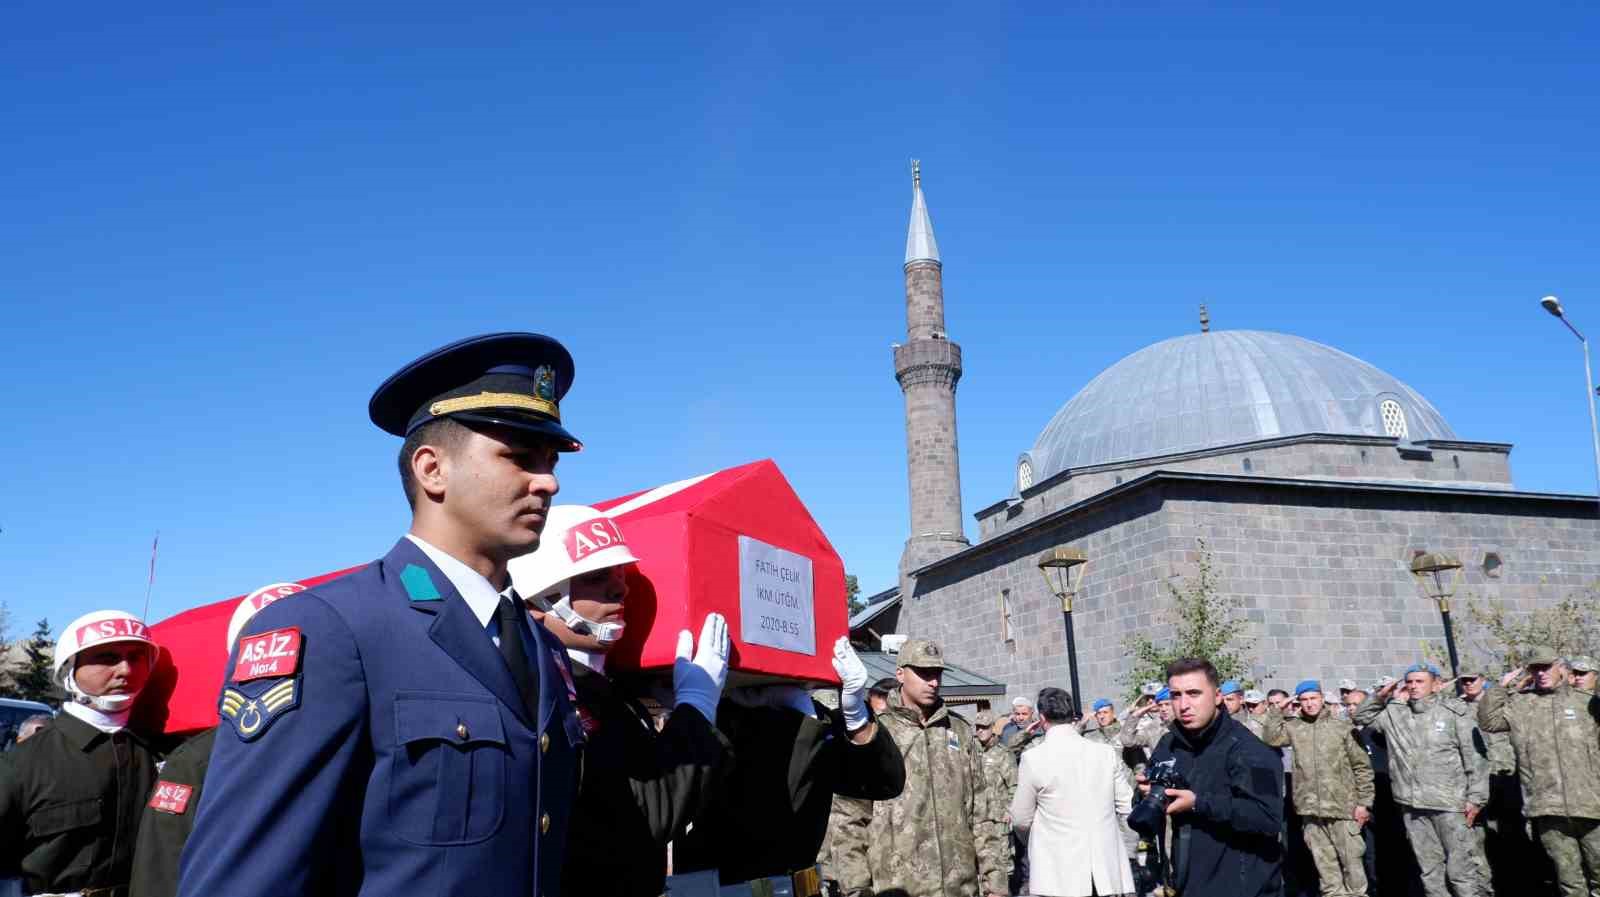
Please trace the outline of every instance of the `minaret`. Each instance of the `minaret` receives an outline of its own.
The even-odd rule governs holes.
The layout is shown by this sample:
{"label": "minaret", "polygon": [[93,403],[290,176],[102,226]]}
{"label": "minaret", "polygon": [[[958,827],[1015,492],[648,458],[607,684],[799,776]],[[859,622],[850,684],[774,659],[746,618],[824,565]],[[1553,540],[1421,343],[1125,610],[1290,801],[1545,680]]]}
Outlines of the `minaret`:
{"label": "minaret", "polygon": [[910,533],[900,562],[900,588],[903,599],[911,595],[909,572],[968,547],[963,531],[954,391],[962,373],[961,349],[946,335],[942,286],[942,266],[920,182],[920,163],[913,160],[913,200],[904,264],[908,340],[894,349],[895,374],[905,397],[910,516]]}

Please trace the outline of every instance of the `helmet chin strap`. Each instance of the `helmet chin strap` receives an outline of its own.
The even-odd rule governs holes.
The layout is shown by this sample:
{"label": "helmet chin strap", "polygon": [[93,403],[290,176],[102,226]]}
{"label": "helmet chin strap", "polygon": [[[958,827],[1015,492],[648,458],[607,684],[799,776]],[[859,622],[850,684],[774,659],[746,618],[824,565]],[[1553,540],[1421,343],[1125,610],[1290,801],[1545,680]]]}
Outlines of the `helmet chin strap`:
{"label": "helmet chin strap", "polygon": [[551,610],[575,633],[592,635],[603,647],[608,648],[621,639],[625,628],[625,622],[602,622],[591,620],[578,614],[572,607],[570,595],[564,587],[560,599],[551,606]]}
{"label": "helmet chin strap", "polygon": [[65,678],[65,688],[73,704],[88,708],[110,717],[111,721],[119,723],[124,722],[140,692],[104,695],[91,695],[83,691],[76,681],[76,675],[69,674]]}

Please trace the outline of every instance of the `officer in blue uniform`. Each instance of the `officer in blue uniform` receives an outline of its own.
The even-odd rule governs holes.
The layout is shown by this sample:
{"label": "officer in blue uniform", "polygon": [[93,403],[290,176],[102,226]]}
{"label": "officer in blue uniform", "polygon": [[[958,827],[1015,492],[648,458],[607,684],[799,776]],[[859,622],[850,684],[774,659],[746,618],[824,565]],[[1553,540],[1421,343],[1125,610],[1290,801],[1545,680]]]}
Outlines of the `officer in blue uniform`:
{"label": "officer in blue uniform", "polygon": [[385,557],[356,572],[267,607],[248,623],[233,649],[219,707],[221,722],[193,833],[181,857],[179,894],[183,897],[283,897],[287,895],[560,896],[560,867],[583,734],[561,645],[542,627],[531,627],[510,584],[505,562],[536,548],[557,484],[554,469],[558,454],[581,446],[560,424],[558,403],[574,379],[572,358],[557,341],[531,333],[504,333],[465,339],[424,356],[389,378],[372,396],[368,413],[379,428],[405,439],[398,466],[413,516],[410,530]]}

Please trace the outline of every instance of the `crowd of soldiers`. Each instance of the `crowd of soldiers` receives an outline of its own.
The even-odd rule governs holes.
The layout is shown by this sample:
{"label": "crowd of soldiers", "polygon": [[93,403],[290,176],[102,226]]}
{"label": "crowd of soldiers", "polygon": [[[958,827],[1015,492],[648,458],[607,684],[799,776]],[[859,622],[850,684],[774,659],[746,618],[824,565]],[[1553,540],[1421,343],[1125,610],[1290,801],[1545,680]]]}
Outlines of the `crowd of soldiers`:
{"label": "crowd of soldiers", "polygon": [[[1348,678],[1337,683],[1337,701],[1314,679],[1264,693],[1229,680],[1219,687],[1222,710],[1282,757],[1284,816],[1281,892],[1287,897],[1371,895],[1375,897],[1479,897],[1532,894],[1600,895],[1600,702],[1595,692],[1600,665],[1588,656],[1559,657],[1546,646],[1526,650],[1524,665],[1493,682],[1474,669],[1448,679],[1432,664],[1420,663],[1364,688]],[[1039,720],[1028,697],[1016,697],[1007,717],[982,708],[973,719],[978,771],[987,781],[992,803],[986,816],[964,799],[949,771],[930,769],[922,756],[907,755],[907,793],[941,798],[875,812],[901,825],[875,830],[889,852],[894,844],[924,845],[951,841],[960,826],[964,875],[942,891],[929,880],[904,892],[915,896],[987,892],[1004,876],[1011,894],[1029,893],[1026,853],[1004,838],[1010,829],[1005,813],[1016,790],[1019,758],[1041,743]],[[1128,778],[1144,782],[1145,764],[1174,724],[1171,694],[1153,681],[1123,714],[1107,699],[1097,699],[1076,728],[1085,738],[1120,750]],[[878,891],[882,869],[927,867],[913,852],[859,862],[835,841],[822,860],[845,893]],[[1127,849],[1143,894],[1159,886],[1162,873],[1149,840],[1126,831]],[[896,682],[885,680],[874,688],[894,701]],[[836,802],[836,832],[852,823]],[[957,725],[950,737],[965,744],[965,730]]]}

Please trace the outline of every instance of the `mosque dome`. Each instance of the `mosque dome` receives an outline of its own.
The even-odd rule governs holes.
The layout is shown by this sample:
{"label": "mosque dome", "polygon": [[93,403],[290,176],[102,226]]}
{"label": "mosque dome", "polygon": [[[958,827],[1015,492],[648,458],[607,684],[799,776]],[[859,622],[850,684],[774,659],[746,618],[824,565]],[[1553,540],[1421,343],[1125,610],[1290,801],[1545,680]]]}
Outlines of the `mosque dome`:
{"label": "mosque dome", "polygon": [[1326,345],[1280,333],[1241,330],[1205,332],[1165,340],[1131,354],[1100,373],[1054,415],[1018,466],[1018,486],[1023,489],[1067,469],[1207,449],[1259,440],[1315,433],[1399,438],[1403,442],[1457,438],[1447,422],[1425,398],[1404,383],[1372,365]]}

